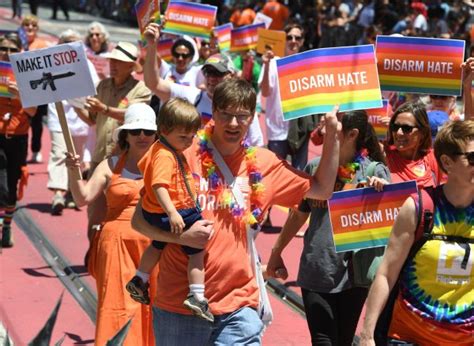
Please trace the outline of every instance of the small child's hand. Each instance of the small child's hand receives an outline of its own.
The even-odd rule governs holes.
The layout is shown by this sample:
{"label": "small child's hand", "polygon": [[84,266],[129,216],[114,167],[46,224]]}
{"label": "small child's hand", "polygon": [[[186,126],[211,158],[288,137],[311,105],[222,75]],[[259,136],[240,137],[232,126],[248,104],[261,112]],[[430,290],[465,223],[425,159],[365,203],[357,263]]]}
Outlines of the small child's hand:
{"label": "small child's hand", "polygon": [[181,215],[176,211],[169,215],[169,219],[171,231],[172,233],[176,233],[180,234],[182,233],[185,226],[185,224]]}

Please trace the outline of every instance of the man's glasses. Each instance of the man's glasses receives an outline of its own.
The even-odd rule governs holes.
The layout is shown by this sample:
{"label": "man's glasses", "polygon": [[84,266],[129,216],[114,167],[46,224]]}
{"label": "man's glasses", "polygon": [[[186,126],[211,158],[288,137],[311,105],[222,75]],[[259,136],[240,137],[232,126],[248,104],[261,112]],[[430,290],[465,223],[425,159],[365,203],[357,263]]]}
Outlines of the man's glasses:
{"label": "man's glasses", "polygon": [[0,47],[0,52],[5,53],[5,52],[10,53],[16,53],[20,51],[18,48],[10,47]]}
{"label": "man's glasses", "polygon": [[474,151],[470,151],[472,152],[460,152],[454,153],[455,155],[466,156],[467,159],[470,166],[474,166]]}
{"label": "man's glasses", "polygon": [[252,116],[252,114],[233,114],[223,111],[218,110],[219,114],[220,119],[221,119],[226,122],[231,122],[234,117],[235,117],[238,123],[244,124],[248,123]]}
{"label": "man's glasses", "polygon": [[175,59],[183,58],[181,59],[186,59],[192,56],[191,55],[191,54],[188,53],[188,54],[173,52],[172,53],[173,57],[177,58]]}
{"label": "man's glasses", "polygon": [[213,68],[205,68],[207,69],[203,70],[203,73],[205,77],[209,77],[222,78],[226,75],[227,75],[227,72],[221,72]]}
{"label": "man's glasses", "polygon": [[288,35],[286,37],[287,41],[293,41],[293,40],[297,41],[301,41],[303,38],[302,36]]}
{"label": "man's glasses", "polygon": [[133,136],[138,136],[143,132],[145,136],[151,136],[156,134],[156,131],[154,130],[136,129],[130,129],[132,130],[128,130],[128,133]]}
{"label": "man's glasses", "polygon": [[417,126],[406,125],[402,125],[393,123],[393,124],[390,125],[390,131],[394,132],[398,132],[399,129],[402,129],[403,134],[408,134],[412,133],[413,129],[417,128]]}

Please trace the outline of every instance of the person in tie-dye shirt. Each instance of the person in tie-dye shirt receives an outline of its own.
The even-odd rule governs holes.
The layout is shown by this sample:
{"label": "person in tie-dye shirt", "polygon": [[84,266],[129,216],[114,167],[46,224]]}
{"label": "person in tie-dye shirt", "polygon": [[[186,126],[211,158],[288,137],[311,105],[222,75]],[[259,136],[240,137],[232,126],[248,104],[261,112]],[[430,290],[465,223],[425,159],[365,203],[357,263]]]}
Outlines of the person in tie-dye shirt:
{"label": "person in tie-dye shirt", "polygon": [[417,205],[412,197],[406,200],[400,211],[393,228],[385,255],[369,293],[364,327],[361,336],[361,346],[374,345],[374,328],[391,290],[400,276],[400,292],[395,303],[390,330],[390,337],[422,345],[474,345],[474,339],[474,217],[474,120],[448,122],[439,132],[434,145],[435,155],[439,165],[447,175],[447,182],[433,190],[434,220],[432,233],[437,238],[427,240],[413,258],[403,265],[415,240],[415,231],[417,227]]}

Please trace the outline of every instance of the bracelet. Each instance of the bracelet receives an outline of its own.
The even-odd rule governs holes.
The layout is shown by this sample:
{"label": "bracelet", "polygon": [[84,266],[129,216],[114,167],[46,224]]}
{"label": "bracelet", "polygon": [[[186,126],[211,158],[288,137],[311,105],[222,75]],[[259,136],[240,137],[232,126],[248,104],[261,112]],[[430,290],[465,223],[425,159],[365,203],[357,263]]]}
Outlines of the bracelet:
{"label": "bracelet", "polygon": [[107,104],[106,107],[105,114],[108,114],[109,112],[109,107]]}

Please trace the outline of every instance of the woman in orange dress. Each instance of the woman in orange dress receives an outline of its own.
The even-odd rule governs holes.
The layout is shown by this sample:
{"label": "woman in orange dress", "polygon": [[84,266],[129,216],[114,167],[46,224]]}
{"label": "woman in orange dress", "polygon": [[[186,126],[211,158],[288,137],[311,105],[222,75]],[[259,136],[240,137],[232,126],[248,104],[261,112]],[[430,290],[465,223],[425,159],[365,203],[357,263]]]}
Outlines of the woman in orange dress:
{"label": "woman in orange dress", "polygon": [[[101,162],[88,181],[73,179],[71,173],[69,181],[70,188],[77,205],[81,206],[92,202],[101,193],[105,193],[107,202],[107,216],[100,230],[95,234],[92,245],[88,265],[89,271],[96,281],[98,299],[95,344],[103,346],[133,317],[132,323],[124,345],[154,345],[151,307],[135,302],[125,290],[125,285],[134,275],[144,250],[149,246],[150,240],[131,228],[131,219],[140,196],[140,191],[143,186],[143,179],[137,166],[138,162],[155,140],[156,136],[156,117],[154,112],[147,104],[133,104],[126,111],[124,124],[114,131],[114,137],[123,153],[118,156],[113,156]],[[68,153],[66,163],[70,171],[80,166],[79,157]],[[149,282],[155,283],[157,272],[153,272]],[[150,291],[155,292],[153,286]]]}

